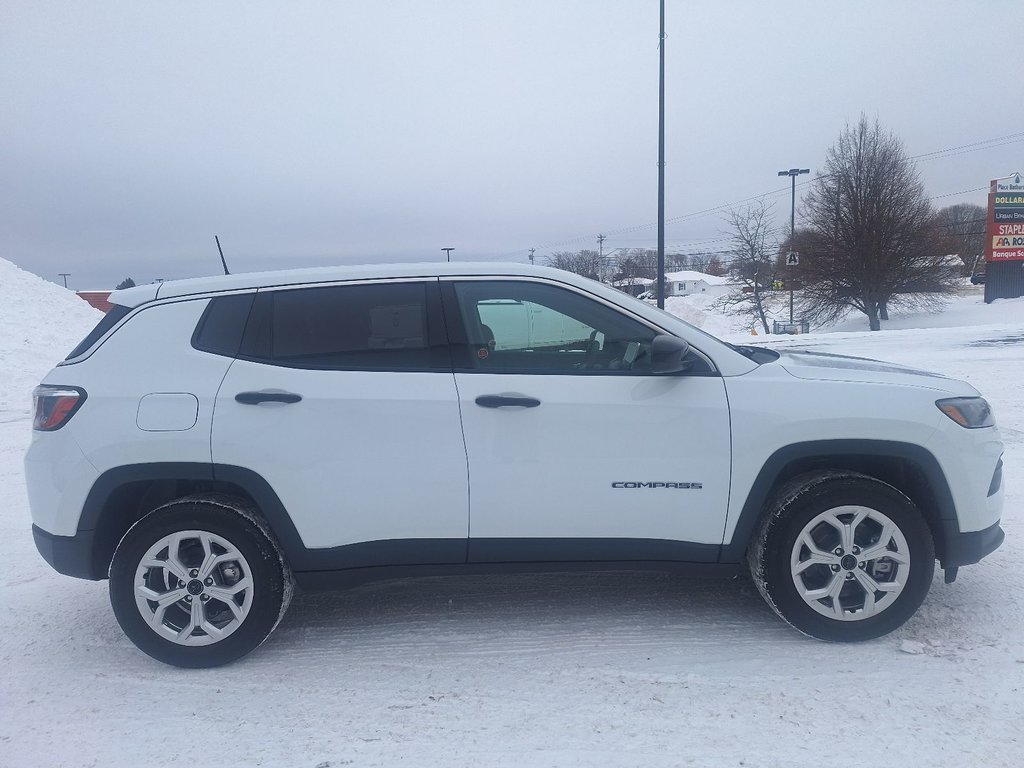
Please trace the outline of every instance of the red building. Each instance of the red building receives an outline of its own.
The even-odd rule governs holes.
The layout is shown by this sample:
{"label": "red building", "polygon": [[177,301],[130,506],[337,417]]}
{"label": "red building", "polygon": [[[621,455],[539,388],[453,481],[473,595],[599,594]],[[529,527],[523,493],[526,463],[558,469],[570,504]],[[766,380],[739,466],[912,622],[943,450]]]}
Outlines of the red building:
{"label": "red building", "polygon": [[77,295],[95,308],[105,313],[111,310],[113,305],[107,300],[112,291],[106,290],[104,291],[77,291]]}

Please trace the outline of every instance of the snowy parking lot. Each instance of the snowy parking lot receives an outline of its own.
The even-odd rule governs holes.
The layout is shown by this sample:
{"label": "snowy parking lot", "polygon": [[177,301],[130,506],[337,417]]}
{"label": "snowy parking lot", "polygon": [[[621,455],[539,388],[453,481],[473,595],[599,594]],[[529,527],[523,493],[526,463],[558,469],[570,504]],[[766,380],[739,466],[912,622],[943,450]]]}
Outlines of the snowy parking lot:
{"label": "snowy parking lot", "polygon": [[4,317],[0,370],[0,766],[265,766],[305,768],[332,766],[1015,766],[1024,764],[1024,452],[1024,299],[984,306],[975,293],[959,298],[942,314],[898,318],[877,334],[845,330],[761,342],[876,358],[929,369],[972,382],[992,403],[1006,444],[1006,544],[980,565],[963,569],[954,585],[943,585],[941,570],[920,612],[896,634],[861,645],[832,645],[805,638],[777,620],[748,579],[697,581],[652,572],[438,578],[380,583],[346,592],[298,595],[280,628],[261,649],[230,667],[199,671],[164,667],[136,650],[116,626],[104,584],[59,577],[38,555],[33,545],[20,458],[30,438],[29,389],[97,318],[56,287]]}

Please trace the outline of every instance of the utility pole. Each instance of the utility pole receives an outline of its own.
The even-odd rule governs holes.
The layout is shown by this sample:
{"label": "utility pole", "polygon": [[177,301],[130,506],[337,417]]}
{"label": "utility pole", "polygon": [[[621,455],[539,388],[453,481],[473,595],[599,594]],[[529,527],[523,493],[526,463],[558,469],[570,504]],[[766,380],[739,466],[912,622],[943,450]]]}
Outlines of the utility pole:
{"label": "utility pole", "polygon": [[447,260],[448,263],[450,263],[450,253],[455,249],[452,247],[445,247],[440,249],[445,252],[446,252]]}
{"label": "utility pole", "polygon": [[[778,176],[789,176],[792,182],[791,191],[791,226],[790,251],[787,255],[787,266],[796,266],[798,262],[797,254],[792,250],[795,246],[795,183],[797,175],[809,174],[811,170],[807,169],[792,168],[787,170],[782,170],[778,172]],[[786,281],[790,284],[790,300],[789,323],[794,323],[794,298],[793,281],[790,279]]]}
{"label": "utility pole", "polygon": [[603,250],[603,243],[606,238],[604,234],[598,234],[597,238],[599,246],[599,279],[604,283],[605,273],[605,266]]}
{"label": "utility pole", "polygon": [[534,248],[530,248],[529,251],[529,260],[532,266],[533,264],[534,266],[534,254],[536,249]]}
{"label": "utility pole", "polygon": [[59,276],[63,278],[64,287],[68,289],[67,278],[72,274],[70,273],[59,273]]}
{"label": "utility pole", "polygon": [[665,107],[664,100],[664,85],[665,39],[665,0],[660,0],[659,72],[659,149],[658,172],[658,245],[657,306],[664,310],[665,300],[664,247],[664,167],[665,163],[664,130]]}

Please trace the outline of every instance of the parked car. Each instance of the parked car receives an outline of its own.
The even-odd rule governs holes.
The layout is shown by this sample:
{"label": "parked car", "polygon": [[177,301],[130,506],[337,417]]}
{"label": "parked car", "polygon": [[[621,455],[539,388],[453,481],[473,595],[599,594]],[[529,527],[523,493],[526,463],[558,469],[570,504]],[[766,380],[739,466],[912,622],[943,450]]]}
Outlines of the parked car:
{"label": "parked car", "polygon": [[[747,568],[768,604],[797,630],[824,640],[853,641],[878,637],[904,624],[926,598],[937,558],[948,579],[1001,544],[1002,444],[988,404],[970,384],[899,366],[842,356],[732,346],[619,291],[561,271],[511,265],[414,264],[240,274],[140,286],[112,293],[114,308],[35,391],[35,430],[25,463],[35,542],[43,557],[62,574],[108,582],[114,614],[126,634],[144,653],[169,664],[199,668],[231,662],[261,645],[282,618],[295,585],[313,589],[408,575],[577,568],[662,569],[729,576]],[[636,430],[638,421],[662,425],[659,430]]]}

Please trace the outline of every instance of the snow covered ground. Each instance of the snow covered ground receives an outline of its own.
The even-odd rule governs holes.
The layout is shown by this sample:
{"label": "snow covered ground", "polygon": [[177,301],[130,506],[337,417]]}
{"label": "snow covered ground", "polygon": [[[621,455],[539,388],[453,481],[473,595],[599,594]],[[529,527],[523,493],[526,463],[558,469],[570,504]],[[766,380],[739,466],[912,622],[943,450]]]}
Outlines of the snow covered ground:
{"label": "snow covered ground", "polygon": [[68,579],[51,571],[32,546],[20,457],[30,437],[28,389],[87,332],[98,316],[76,297],[0,262],[0,766],[263,766],[309,768],[328,766],[782,766],[861,765],[1018,767],[1024,758],[1024,300],[984,306],[972,295],[957,300],[945,314],[900,319],[907,331],[820,333],[798,338],[734,339],[875,357],[925,367],[969,380],[993,402],[1006,443],[1006,544],[979,566],[963,569],[955,585],[937,582],[917,617],[892,636],[860,645],[830,645],[807,639],[780,623],[747,580],[703,582],[656,574],[623,574],[441,578],[377,584],[342,593],[297,596],[282,626],[258,652],[227,668],[196,672],[165,667],[138,653],[117,628],[103,584]]}

